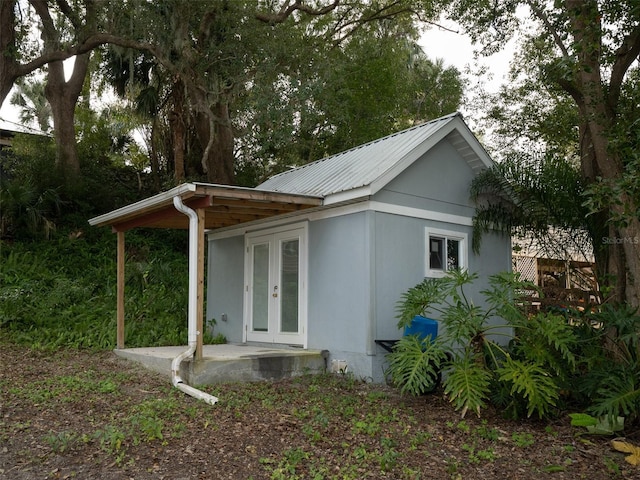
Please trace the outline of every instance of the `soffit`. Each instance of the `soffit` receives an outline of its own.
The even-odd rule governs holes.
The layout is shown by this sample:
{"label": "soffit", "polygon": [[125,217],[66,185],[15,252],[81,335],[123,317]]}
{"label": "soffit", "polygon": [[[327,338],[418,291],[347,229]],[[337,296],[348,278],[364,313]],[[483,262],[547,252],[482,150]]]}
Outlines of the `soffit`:
{"label": "soffit", "polygon": [[216,229],[294,212],[322,205],[322,199],[314,196],[289,194],[239,187],[198,183],[188,183],[157,195],[92,219],[88,222],[95,226],[111,226],[114,231],[126,231],[136,227],[186,229],[190,226],[188,216],[176,210],[173,204],[173,197],[180,196],[184,204],[195,210],[199,210],[204,214],[204,229]]}

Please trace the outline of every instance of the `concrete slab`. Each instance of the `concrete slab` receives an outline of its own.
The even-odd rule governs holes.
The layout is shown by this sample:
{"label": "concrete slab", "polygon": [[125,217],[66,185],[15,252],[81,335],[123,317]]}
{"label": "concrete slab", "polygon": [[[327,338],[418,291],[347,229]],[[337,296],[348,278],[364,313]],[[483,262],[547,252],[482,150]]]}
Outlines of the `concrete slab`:
{"label": "concrete slab", "polygon": [[[205,385],[223,382],[268,380],[291,377],[309,373],[324,373],[327,369],[328,351],[294,348],[261,346],[241,344],[224,344],[220,345],[204,345],[202,361],[185,360],[181,366],[181,377],[191,385]],[[123,349],[115,350],[115,355],[137,362],[154,371],[171,377],[171,363],[174,358],[186,350],[187,346],[169,346],[165,347],[154,347]]]}

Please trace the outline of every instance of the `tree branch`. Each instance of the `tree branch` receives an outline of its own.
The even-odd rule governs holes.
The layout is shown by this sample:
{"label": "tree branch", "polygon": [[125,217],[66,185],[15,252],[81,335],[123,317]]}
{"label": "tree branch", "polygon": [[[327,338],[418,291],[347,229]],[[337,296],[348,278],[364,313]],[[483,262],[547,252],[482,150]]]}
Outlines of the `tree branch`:
{"label": "tree branch", "polygon": [[290,1],[285,2],[278,13],[256,13],[255,18],[260,21],[271,24],[282,23],[297,10],[312,16],[320,16],[328,13],[336,9],[340,3],[340,0],[334,0],[334,2],[322,8],[316,9],[302,4],[302,0],[296,0],[292,5]]}
{"label": "tree branch", "polygon": [[82,23],[79,17],[66,0],[56,0],[56,3],[65,17],[69,19],[71,23],[76,30],[80,30],[82,27]]}
{"label": "tree branch", "polygon": [[44,46],[46,52],[47,47],[52,48],[59,43],[59,35],[49,11],[46,0],[29,0],[29,1],[42,21],[42,29],[43,27],[42,35],[44,38]]}
{"label": "tree branch", "polygon": [[572,58],[557,31],[551,23],[546,12],[545,12],[534,3],[530,1],[528,4],[532,11],[535,15],[544,25],[553,38],[556,45],[561,51],[563,55],[566,59]]}
{"label": "tree branch", "polygon": [[625,74],[633,63],[640,55],[640,25],[637,25],[624,39],[621,45],[615,52],[616,58],[612,68],[610,79],[608,101],[611,106],[617,104]]}

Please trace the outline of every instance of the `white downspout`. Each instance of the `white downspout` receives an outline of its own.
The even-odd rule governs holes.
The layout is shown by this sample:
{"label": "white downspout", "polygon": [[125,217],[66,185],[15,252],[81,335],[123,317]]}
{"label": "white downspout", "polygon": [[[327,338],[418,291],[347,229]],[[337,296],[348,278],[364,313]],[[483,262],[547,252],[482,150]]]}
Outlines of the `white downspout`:
{"label": "white downspout", "polygon": [[172,376],[172,382],[174,386],[189,395],[213,405],[218,402],[218,398],[186,384],[180,376],[180,365],[183,360],[193,356],[196,350],[197,336],[201,333],[197,331],[197,300],[198,254],[198,215],[194,210],[184,205],[180,196],[173,197],[173,202],[176,209],[182,213],[189,216],[189,250],[188,273],[189,277],[188,300],[188,349],[173,359],[171,366]]}

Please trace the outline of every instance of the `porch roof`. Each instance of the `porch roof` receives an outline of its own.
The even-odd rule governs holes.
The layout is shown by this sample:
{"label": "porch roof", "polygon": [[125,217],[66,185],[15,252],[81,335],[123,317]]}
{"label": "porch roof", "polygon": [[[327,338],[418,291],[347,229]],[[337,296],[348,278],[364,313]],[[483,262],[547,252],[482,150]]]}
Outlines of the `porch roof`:
{"label": "porch roof", "polygon": [[187,216],[177,211],[173,204],[173,197],[180,196],[187,207],[204,210],[204,229],[214,229],[262,219],[277,215],[294,212],[308,208],[317,207],[323,204],[322,197],[310,195],[284,193],[258,189],[203,183],[185,183],[172,189],[89,220],[92,226],[111,226],[113,230],[122,232],[138,227],[188,229],[189,221]]}

